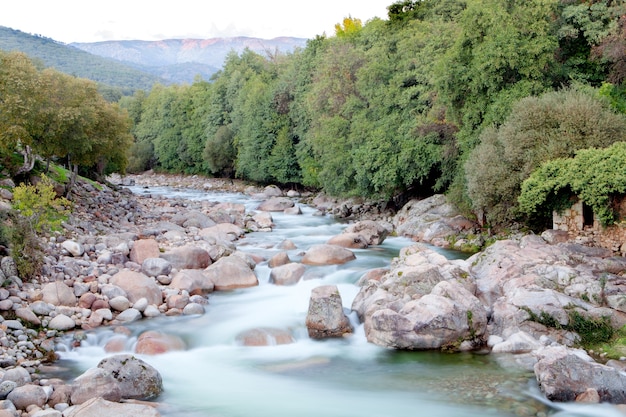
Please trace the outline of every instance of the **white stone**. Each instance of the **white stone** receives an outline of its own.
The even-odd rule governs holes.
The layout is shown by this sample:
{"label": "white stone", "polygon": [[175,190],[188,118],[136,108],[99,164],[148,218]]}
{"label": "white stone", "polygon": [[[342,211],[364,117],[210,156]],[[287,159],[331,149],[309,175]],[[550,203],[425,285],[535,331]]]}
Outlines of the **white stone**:
{"label": "white stone", "polygon": [[61,245],[63,248],[73,256],[76,257],[82,256],[84,254],[84,250],[83,246],[79,243],[72,240],[65,240]]}
{"label": "white stone", "polygon": [[74,321],[69,317],[63,314],[59,314],[49,321],[48,328],[55,330],[68,330],[73,329],[76,325]]}
{"label": "white stone", "polygon": [[129,308],[121,313],[117,316],[117,320],[121,321],[122,322],[132,322],[138,320],[142,318],[142,316],[141,312],[133,308]]}

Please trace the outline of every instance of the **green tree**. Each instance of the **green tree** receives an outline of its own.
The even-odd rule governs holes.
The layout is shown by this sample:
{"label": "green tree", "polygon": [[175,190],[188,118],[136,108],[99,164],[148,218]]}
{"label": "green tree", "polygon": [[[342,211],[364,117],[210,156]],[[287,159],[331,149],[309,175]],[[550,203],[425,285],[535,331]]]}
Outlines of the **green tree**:
{"label": "green tree", "polygon": [[485,212],[490,223],[497,225],[519,219],[517,200],[522,182],[537,168],[543,163],[552,159],[573,156],[575,151],[591,147],[605,148],[615,142],[626,140],[626,118],[622,115],[615,114],[603,101],[590,94],[575,90],[565,90],[547,93],[539,97],[528,97],[517,103],[504,124],[498,128],[487,129],[481,136],[481,143],[471,154],[465,166],[468,192],[475,210]]}
{"label": "green tree", "polygon": [[607,148],[597,149],[593,148],[578,151],[574,158],[561,158],[549,161],[543,164],[524,181],[519,198],[520,210],[528,215],[547,214],[554,210],[560,211],[566,207],[570,197],[576,196],[589,205],[598,216],[602,224],[606,226],[616,222],[618,214],[612,204],[614,197],[626,195],[626,142],[618,142]]}

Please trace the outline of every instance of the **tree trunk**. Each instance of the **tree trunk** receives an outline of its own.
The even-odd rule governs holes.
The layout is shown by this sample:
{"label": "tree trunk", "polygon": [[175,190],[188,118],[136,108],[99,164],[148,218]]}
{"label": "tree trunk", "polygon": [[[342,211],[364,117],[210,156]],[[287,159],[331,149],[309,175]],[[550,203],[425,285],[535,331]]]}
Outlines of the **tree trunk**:
{"label": "tree trunk", "polygon": [[69,183],[66,189],[66,198],[69,199],[72,191],[72,189],[76,181],[78,170],[78,165],[74,163]]}
{"label": "tree trunk", "polygon": [[34,167],[36,157],[32,153],[32,151],[29,145],[26,145],[23,150],[20,151],[24,159],[23,165],[18,170],[15,175],[16,176],[26,173],[30,172]]}

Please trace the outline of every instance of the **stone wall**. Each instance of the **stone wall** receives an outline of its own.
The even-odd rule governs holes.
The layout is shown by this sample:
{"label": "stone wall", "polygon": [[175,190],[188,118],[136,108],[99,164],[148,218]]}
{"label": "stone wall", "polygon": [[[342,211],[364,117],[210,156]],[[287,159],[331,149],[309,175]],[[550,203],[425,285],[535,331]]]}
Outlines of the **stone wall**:
{"label": "stone wall", "polygon": [[626,224],[619,223],[609,227],[602,227],[596,216],[587,208],[585,208],[582,201],[578,200],[570,208],[565,210],[561,213],[553,212],[553,229],[568,232],[570,239],[582,244],[609,249],[618,254],[626,257]]}

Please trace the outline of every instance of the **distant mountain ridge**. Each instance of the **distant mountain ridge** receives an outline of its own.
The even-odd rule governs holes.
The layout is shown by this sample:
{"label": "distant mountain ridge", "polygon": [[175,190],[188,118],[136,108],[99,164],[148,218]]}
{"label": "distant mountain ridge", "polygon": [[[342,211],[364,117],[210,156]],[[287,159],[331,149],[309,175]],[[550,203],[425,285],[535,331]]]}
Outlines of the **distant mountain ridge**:
{"label": "distant mountain ridge", "polygon": [[142,41],[132,40],[66,44],[43,36],[30,34],[0,25],[0,50],[23,52],[36,61],[65,73],[96,81],[102,86],[111,87],[109,97],[114,100],[118,94],[131,94],[137,90],[149,91],[154,84],[192,83],[198,74],[206,81],[223,66],[224,60],[230,51],[241,53],[246,47],[260,54],[280,52],[286,53],[300,47],[305,47],[308,40],[303,38],[283,37],[267,40],[257,38],[243,37],[203,39],[174,39],[158,41]]}
{"label": "distant mountain ridge", "polygon": [[92,80],[106,86],[118,89],[126,95],[136,90],[150,90],[155,83],[165,83],[165,80],[149,73],[127,65],[115,60],[91,54],[79,49],[43,36],[33,35],[17,30],[0,26],[0,50],[9,52],[18,51],[27,54],[30,58],[40,62],[46,67],[51,67],[61,72]]}
{"label": "distant mountain ridge", "polygon": [[119,41],[108,41],[89,43],[73,43],[69,45],[98,56],[114,59],[174,83],[186,82],[191,83],[196,75],[200,75],[206,80],[221,68],[228,53],[232,51],[240,53],[246,48],[261,54],[268,52],[273,54],[277,51],[284,53],[291,52],[297,48],[305,47],[308,39],[289,37],[280,37],[272,39],[263,39],[248,37],[233,37],[229,38],[195,39],[170,39],[155,41],[123,40]]}

